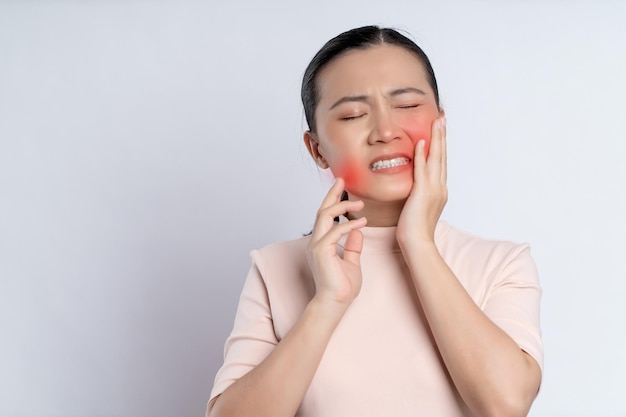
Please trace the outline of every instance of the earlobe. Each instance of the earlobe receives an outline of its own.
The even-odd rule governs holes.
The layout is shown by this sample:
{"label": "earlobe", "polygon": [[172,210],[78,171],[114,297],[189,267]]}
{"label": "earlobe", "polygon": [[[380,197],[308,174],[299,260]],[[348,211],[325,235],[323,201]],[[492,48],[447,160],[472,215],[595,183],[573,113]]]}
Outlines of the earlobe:
{"label": "earlobe", "polygon": [[445,111],[443,107],[439,107],[439,116],[441,117],[445,117]]}
{"label": "earlobe", "polygon": [[320,151],[319,146],[319,141],[312,132],[306,131],[303,138],[306,146],[309,153],[316,163],[320,168],[325,169],[329,167],[328,163],[326,161]]}

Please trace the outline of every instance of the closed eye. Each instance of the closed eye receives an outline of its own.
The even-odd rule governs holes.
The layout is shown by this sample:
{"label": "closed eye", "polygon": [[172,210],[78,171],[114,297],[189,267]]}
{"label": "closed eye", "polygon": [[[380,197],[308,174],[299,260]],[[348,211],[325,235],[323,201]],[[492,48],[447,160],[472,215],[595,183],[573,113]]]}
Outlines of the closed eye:
{"label": "closed eye", "polygon": [[341,117],[340,120],[348,121],[351,120],[355,120],[360,118],[364,116],[365,116],[365,112],[364,114],[354,115]]}
{"label": "closed eye", "polygon": [[403,105],[397,107],[399,108],[406,109],[415,108],[419,107],[419,104],[406,104],[408,105]]}

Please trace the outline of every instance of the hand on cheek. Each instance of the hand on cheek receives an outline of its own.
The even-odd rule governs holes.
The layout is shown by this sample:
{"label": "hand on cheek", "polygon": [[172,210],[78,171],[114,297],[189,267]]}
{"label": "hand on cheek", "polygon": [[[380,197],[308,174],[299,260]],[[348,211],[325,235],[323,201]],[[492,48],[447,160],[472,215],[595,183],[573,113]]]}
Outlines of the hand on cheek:
{"label": "hand on cheek", "polygon": [[429,137],[424,137],[426,138],[419,139],[416,144],[416,154],[417,152],[417,147],[420,146],[420,142],[423,142],[423,149],[424,159],[428,159],[430,148],[431,142],[431,138]]}
{"label": "hand on cheek", "polygon": [[[414,179],[413,188],[405,204],[398,223],[397,236],[401,246],[409,246],[415,243],[424,241],[433,242],[435,229],[440,216],[447,201],[446,167],[446,121],[444,116],[434,120],[432,127],[431,140],[422,139],[417,142],[414,163]],[[426,146],[430,142],[428,161],[426,157]]]}
{"label": "hand on cheek", "polygon": [[425,128],[421,126],[416,126],[412,125],[406,128],[405,129],[412,141],[415,147],[415,155],[417,155],[417,146],[420,140],[424,140],[424,152],[425,158],[428,158],[429,153],[431,144],[432,130],[432,126],[437,119],[434,119],[432,123]]}

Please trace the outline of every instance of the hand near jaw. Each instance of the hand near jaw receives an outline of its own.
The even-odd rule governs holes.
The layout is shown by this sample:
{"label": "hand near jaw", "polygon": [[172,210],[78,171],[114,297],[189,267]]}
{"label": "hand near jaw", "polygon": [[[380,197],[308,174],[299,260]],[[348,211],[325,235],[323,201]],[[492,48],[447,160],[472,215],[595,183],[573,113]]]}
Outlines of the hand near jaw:
{"label": "hand near jaw", "polygon": [[448,198],[447,184],[446,123],[445,117],[441,116],[433,121],[431,141],[429,154],[427,159],[424,150],[425,140],[420,140],[415,148],[414,165],[414,180],[412,189],[399,218],[396,235],[401,247],[412,246],[419,243],[434,243],[434,234],[436,226]]}
{"label": "hand near jaw", "polygon": [[[364,217],[339,224],[334,224],[334,218],[348,212],[355,212],[361,210],[364,205],[363,201],[340,200],[345,185],[343,178],[339,178],[330,189],[317,213],[316,219],[307,253],[307,257],[314,277],[316,288],[315,298],[324,303],[331,302],[346,308],[358,294],[360,290],[362,279],[360,257],[363,244],[363,235],[358,229],[366,225],[367,221]],[[337,244],[341,237],[347,233],[343,257],[337,255]]]}
{"label": "hand near jaw", "polygon": [[[233,383],[207,407],[207,416],[295,416],[310,385],[331,337],[347,308],[360,291],[361,285],[360,254],[364,238],[358,229],[366,225],[366,219],[362,218],[339,224],[334,224],[334,218],[347,212],[357,212],[363,208],[363,201],[340,201],[345,182],[340,178],[330,189],[319,210],[310,239],[307,256],[316,285],[316,293],[293,326],[260,363]],[[347,233],[343,258],[337,254],[337,243]]]}

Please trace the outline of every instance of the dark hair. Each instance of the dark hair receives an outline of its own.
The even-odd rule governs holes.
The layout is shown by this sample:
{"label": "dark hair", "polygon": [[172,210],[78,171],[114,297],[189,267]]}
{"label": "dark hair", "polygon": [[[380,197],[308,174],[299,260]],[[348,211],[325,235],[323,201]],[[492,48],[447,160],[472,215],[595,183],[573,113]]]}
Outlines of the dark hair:
{"label": "dark hair", "polygon": [[439,108],[439,95],[435,75],[432,67],[428,58],[421,48],[415,44],[412,40],[393,29],[374,26],[365,26],[346,31],[330,40],[318,51],[309,64],[304,73],[301,91],[301,97],[308,126],[311,132],[316,132],[315,111],[320,99],[317,82],[320,73],[330,62],[349,51],[357,49],[366,49],[373,46],[387,44],[401,47],[412,53],[421,63],[426,71],[428,83],[434,92],[436,104]]}

